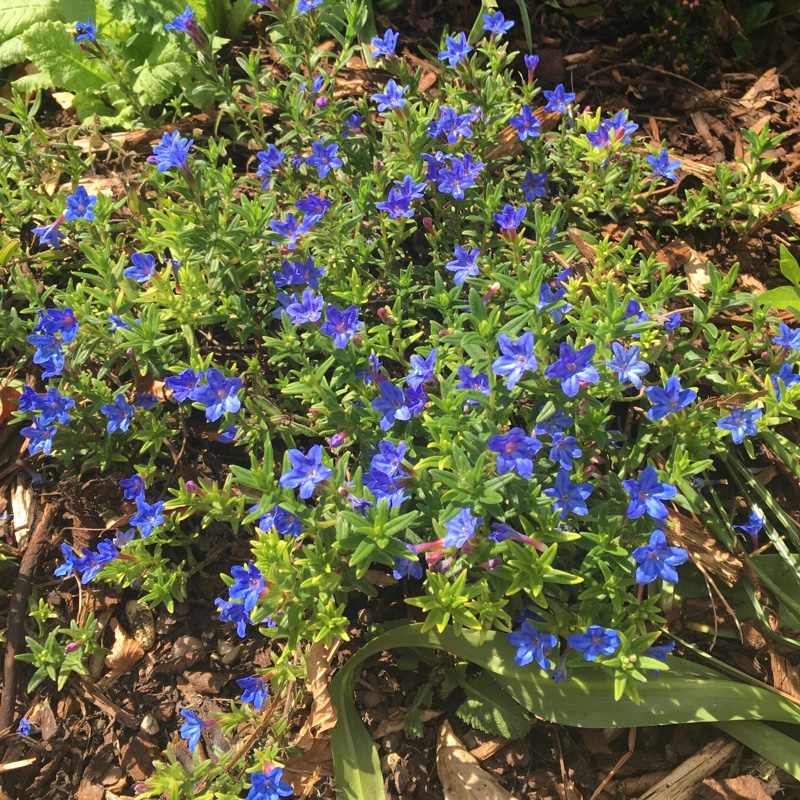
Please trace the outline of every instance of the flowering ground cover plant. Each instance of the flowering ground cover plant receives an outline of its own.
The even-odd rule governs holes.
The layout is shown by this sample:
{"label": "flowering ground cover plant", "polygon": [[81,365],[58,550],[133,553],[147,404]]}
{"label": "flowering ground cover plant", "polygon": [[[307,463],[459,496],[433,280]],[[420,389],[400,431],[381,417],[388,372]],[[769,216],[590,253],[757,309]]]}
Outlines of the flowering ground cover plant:
{"label": "flowering ground cover plant", "polygon": [[[261,12],[289,72],[283,82],[258,76],[258,57],[240,57],[247,79],[210,81],[226,122],[250,149],[223,138],[164,132],[141,169],[135,203],[85,191],[80,158],[21,146],[36,122],[20,113],[18,138],[2,145],[42,171],[52,160],[68,158],[73,191],[46,198],[29,183],[1,188],[17,209],[5,233],[14,240],[4,292],[14,310],[0,322],[3,348],[35,366],[35,387],[16,377],[18,421],[32,471],[48,457],[70,473],[110,475],[120,486],[112,526],[90,548],[63,541],[56,576],[135,590],[141,603],[169,608],[186,599],[187,579],[219,541],[248,542],[248,555],[224,573],[215,611],[230,641],[265,636],[273,642],[271,668],[240,680],[240,700],[215,720],[181,708],[180,734],[194,753],[209,726],[242,731],[298,674],[296,654],[306,644],[349,639],[348,598],[381,591],[377,574],[399,581],[421,636],[452,635],[498,647],[517,672],[556,685],[604,676],[608,698],[631,705],[670,668],[667,610],[691,557],[680,522],[698,514],[722,545],[736,553],[771,540],[794,566],[799,537],[781,510],[746,475],[759,441],[787,452],[795,475],[798,451],[780,427],[798,417],[800,328],[782,323],[748,293],[733,292],[736,268],[723,275],[710,265],[707,295],[696,297],[653,254],[597,234],[607,218],[635,226],[636,211],[662,202],[681,167],[665,148],[647,145],[622,109],[581,109],[563,85],[543,86],[536,79],[537,55],[509,53],[503,38],[513,20],[489,13],[478,35],[448,34],[435,58],[441,74],[435,93],[420,91],[420,75],[395,54],[397,35],[388,29],[370,43],[387,81],[358,96],[336,93],[337,74],[355,53],[365,6],[350,1],[339,12],[305,0],[292,9],[270,4]],[[280,765],[286,754],[281,729],[259,739],[243,782],[224,768],[229,754],[212,747],[213,763],[196,758],[190,768],[172,756],[147,783],[143,796],[203,796],[263,798],[290,795]],[[686,201],[695,220],[735,223],[777,210],[787,198],[744,179],[720,200]],[[164,27],[208,69],[208,36],[188,9]],[[748,510],[724,507],[704,477],[719,469],[731,475]],[[763,153],[775,143],[768,130],[752,137],[745,170],[764,171]],[[201,439],[213,440],[222,468],[203,467],[188,459]],[[32,654],[43,681],[58,647],[55,632]],[[746,320],[730,334],[714,321],[733,309]],[[791,592],[772,585],[792,613],[800,614]],[[313,45],[328,32],[340,43],[334,52]],[[765,583],[759,557],[743,556]],[[260,109],[278,108],[275,125]]]}

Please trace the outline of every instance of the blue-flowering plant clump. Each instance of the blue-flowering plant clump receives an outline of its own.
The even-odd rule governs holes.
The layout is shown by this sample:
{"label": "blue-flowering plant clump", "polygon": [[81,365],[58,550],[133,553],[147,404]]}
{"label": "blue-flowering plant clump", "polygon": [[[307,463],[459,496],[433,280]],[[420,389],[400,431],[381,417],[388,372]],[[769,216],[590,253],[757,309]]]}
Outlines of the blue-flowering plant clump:
{"label": "blue-flowering plant clump", "polygon": [[[350,636],[349,603],[396,581],[426,631],[499,632],[516,651],[514,665],[563,682],[575,670],[600,670],[613,677],[616,696],[639,699],[637,686],[670,665],[646,654],[666,628],[668,599],[694,565],[686,526],[699,518],[730,551],[776,538],[776,508],[741,523],[755,501],[744,489],[726,507],[703,476],[722,468],[733,474],[767,442],[788,452],[780,426],[798,417],[800,332],[735,286],[737,267],[710,267],[707,293],[701,298],[633,236],[638,210],[657,202],[670,224],[747,225],[785,202],[753,180],[674,195],[681,165],[661,143],[648,144],[624,111],[579,110],[577,91],[538,82],[536,55],[509,52],[509,22],[498,12],[486,16],[478,36],[448,31],[439,43],[435,93],[421,85],[392,30],[366,39],[389,77],[375,92],[339,91],[339,74],[358,47],[356,22],[367,9],[354,0],[345,31],[324,1],[260,5],[258,9],[287,77],[266,80],[256,53],[239,56],[239,77],[215,71],[207,33],[189,10],[160,22],[209,77],[204,89],[220,111],[219,134],[182,128],[153,139],[151,157],[141,160],[138,194],[38,196],[36,208],[5,197],[19,241],[10,253],[0,345],[21,365],[11,384],[19,395],[13,421],[27,442],[26,466],[35,470],[47,458],[68,476],[106,476],[118,495],[103,521],[116,523],[90,542],[61,541],[55,575],[139,593],[140,602],[172,609],[192,592],[192,577],[233,552],[205,604],[230,642],[267,636],[271,649],[270,670],[241,677],[228,710],[209,717],[181,708],[180,733],[198,759],[215,720],[232,737],[301,676],[295,655],[307,644],[326,646]],[[281,732],[249,761],[250,797],[288,796],[280,766],[287,740]],[[32,123],[22,114],[19,150],[41,177],[56,158],[24,148]],[[773,138],[768,130],[747,138],[752,174],[758,174]],[[176,762],[159,767],[144,796],[166,793]],[[245,788],[220,769],[214,778],[221,793]],[[609,218],[631,228],[615,241],[604,233]],[[102,33],[81,27],[79,49]],[[737,339],[719,320],[737,319]],[[314,45],[333,36],[335,51]]]}

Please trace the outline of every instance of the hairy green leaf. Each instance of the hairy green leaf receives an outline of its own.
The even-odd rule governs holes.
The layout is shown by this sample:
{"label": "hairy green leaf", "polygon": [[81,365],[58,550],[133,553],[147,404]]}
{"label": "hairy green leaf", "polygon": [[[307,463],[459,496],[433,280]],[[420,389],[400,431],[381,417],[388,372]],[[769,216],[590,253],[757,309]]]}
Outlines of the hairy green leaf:
{"label": "hairy green leaf", "polygon": [[526,736],[531,728],[531,722],[526,712],[520,705],[489,673],[484,671],[474,679],[467,682],[464,686],[467,696],[466,700],[460,705],[456,712],[461,719],[469,725],[492,735],[497,735],[512,739],[517,739]]}

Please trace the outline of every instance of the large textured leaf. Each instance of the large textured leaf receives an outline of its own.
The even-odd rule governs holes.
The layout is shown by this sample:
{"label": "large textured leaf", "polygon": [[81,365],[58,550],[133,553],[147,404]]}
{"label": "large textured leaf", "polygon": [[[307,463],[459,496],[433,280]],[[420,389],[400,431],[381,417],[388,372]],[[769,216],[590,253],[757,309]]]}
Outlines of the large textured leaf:
{"label": "large textured leaf", "polygon": [[189,59],[181,49],[176,36],[158,41],[141,68],[138,74],[133,87],[143,105],[152,105],[160,102],[170,95],[174,86],[181,81],[189,73],[191,66]]}
{"label": "large textured leaf", "polygon": [[465,684],[466,698],[457,711],[458,716],[469,725],[492,735],[497,735],[512,739],[525,737],[531,729],[531,721],[523,708],[489,673],[485,671]]}
{"label": "large textured leaf", "polygon": [[95,17],[95,0],[0,0],[0,42],[4,42],[13,37],[26,31],[37,22],[50,20],[66,22],[84,21],[90,17]]}
{"label": "large textured leaf", "polygon": [[74,44],[73,38],[62,23],[54,22],[39,22],[26,31],[23,36],[28,56],[41,70],[47,72],[52,78],[56,86],[71,91],[96,91],[101,89],[108,79],[101,67],[90,61],[86,53],[79,47]]}
{"label": "large textured leaf", "polygon": [[594,666],[573,669],[567,681],[555,684],[549,674],[533,666],[517,667],[513,660],[515,651],[503,634],[488,632],[482,642],[476,633],[465,633],[457,637],[451,628],[423,633],[420,625],[410,625],[382,634],[359,651],[333,679],[330,695],[340,717],[331,737],[337,786],[347,800],[383,800],[383,783],[378,758],[372,741],[355,708],[352,696],[354,679],[361,664],[371,655],[397,647],[419,647],[445,650],[488,669],[519,703],[536,715],[563,725],[602,728],[644,726],[697,722],[722,722],[730,735],[740,739],[768,760],[775,748],[781,767],[800,779],[800,742],[761,723],[773,721],[800,725],[800,709],[768,689],[735,682],[710,669],[675,658],[668,659],[670,670],[640,686],[641,703],[637,705],[626,697],[614,702],[613,678]]}

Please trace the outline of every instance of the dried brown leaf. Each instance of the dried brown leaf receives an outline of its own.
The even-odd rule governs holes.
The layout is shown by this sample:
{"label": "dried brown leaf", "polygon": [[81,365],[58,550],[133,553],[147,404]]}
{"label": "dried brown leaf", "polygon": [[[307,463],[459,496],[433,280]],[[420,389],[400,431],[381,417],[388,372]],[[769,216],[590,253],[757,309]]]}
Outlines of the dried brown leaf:
{"label": "dried brown leaf", "polygon": [[144,657],[145,650],[136,640],[125,631],[116,619],[110,619],[109,626],[114,634],[114,641],[111,652],[105,659],[104,663],[110,672],[99,681],[98,685],[101,689],[105,689],[112,685],[117,679],[128,672],[132,666]]}
{"label": "dried brown leaf", "polygon": [[468,752],[459,738],[455,735],[448,721],[440,729],[437,747],[437,770],[444,792],[444,800],[513,800],[513,796],[498,783],[495,778],[481,768],[475,758]]}
{"label": "dried brown leaf", "polygon": [[[404,729],[405,719],[408,709],[404,707],[401,707],[390,710],[380,722],[378,726],[372,735],[373,739],[378,739]],[[425,709],[419,712],[420,721],[424,723],[440,716],[444,712]]]}

